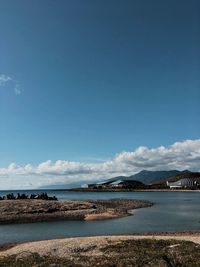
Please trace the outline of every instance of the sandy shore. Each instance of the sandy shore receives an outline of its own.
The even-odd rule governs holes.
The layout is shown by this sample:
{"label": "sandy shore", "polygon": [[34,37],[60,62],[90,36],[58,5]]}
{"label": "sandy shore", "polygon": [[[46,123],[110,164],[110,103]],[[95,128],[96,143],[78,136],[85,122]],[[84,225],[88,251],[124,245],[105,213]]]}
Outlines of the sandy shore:
{"label": "sandy shore", "polygon": [[112,243],[117,243],[122,241],[151,239],[152,240],[167,240],[186,241],[190,241],[200,245],[200,233],[191,234],[187,233],[183,233],[174,235],[170,234],[154,235],[148,234],[150,235],[137,235],[115,236],[105,236],[85,237],[71,238],[59,239],[40,241],[31,242],[19,244],[4,251],[0,251],[0,256],[7,256],[17,254],[21,254],[29,252],[33,253],[37,253],[42,256],[47,255],[51,255],[61,257],[66,257],[66,255],[69,257],[78,252],[80,252],[89,256],[99,255],[99,253],[103,253],[99,250]]}
{"label": "sandy shore", "polygon": [[28,223],[47,221],[70,220],[95,220],[110,219],[118,217],[129,216],[129,210],[141,208],[145,207],[149,207],[153,204],[149,201],[135,200],[130,200],[116,199],[112,200],[80,201],[63,201],[35,200],[28,199],[24,200],[1,200],[0,205],[0,224]]}

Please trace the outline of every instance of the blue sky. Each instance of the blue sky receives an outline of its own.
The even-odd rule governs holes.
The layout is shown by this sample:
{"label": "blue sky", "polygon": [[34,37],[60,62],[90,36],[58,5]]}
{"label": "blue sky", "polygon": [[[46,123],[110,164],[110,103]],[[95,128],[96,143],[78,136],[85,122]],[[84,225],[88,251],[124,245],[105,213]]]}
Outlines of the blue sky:
{"label": "blue sky", "polygon": [[200,47],[200,2],[196,0],[151,0],[118,1],[110,0],[62,0],[58,1],[48,0],[27,1],[23,0],[0,0],[0,167],[4,168],[13,162],[20,165],[30,164],[34,166],[46,161],[64,160],[93,163],[109,160],[122,151],[134,151],[141,146],[152,148],[171,145],[186,140],[198,140],[200,131],[199,115],[200,111]]}

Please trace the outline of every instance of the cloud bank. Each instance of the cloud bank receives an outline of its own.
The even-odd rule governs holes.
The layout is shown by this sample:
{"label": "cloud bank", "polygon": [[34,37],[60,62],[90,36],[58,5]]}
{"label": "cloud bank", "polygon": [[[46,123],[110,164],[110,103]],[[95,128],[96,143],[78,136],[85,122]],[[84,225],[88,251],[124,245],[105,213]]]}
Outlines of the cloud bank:
{"label": "cloud bank", "polygon": [[196,140],[186,140],[181,142],[177,142],[170,146],[166,147],[162,146],[155,148],[150,148],[142,146],[131,152],[122,152],[113,157],[113,158],[102,163],[87,163],[59,160],[53,162],[50,160],[41,163],[35,167],[30,164],[20,166],[15,163],[11,163],[8,167],[0,168],[0,185],[1,189],[22,189],[46,187],[57,184],[60,185],[65,185],[76,182],[95,181],[101,179],[109,178],[120,175],[131,175],[143,170],[173,170],[171,169],[183,170],[188,169],[192,171],[200,171],[200,139]]}
{"label": "cloud bank", "polygon": [[21,94],[21,90],[20,87],[19,82],[14,79],[11,77],[4,74],[1,74],[0,77],[0,87],[5,87],[6,89],[7,85],[9,87],[8,85],[11,85],[11,89],[12,87],[16,95],[20,95]]}

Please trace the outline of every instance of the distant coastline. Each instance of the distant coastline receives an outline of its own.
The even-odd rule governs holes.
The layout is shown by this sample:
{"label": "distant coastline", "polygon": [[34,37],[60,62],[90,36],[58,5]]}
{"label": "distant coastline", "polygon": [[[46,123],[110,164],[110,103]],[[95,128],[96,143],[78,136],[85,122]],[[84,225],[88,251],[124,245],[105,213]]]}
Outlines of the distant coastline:
{"label": "distant coastline", "polygon": [[70,189],[55,189],[50,191],[71,192],[69,191],[74,192],[200,192],[200,189],[123,189],[115,188],[103,189],[99,189],[81,188],[74,188]]}

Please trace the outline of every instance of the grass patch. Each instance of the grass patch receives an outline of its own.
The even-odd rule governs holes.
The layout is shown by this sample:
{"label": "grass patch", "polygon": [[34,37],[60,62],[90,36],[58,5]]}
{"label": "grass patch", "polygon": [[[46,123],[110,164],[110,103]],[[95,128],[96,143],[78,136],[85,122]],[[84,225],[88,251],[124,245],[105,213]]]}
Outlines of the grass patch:
{"label": "grass patch", "polygon": [[[69,266],[75,266],[73,262],[73,261],[70,260],[66,258],[62,258],[51,256],[41,256],[37,253],[29,253],[31,254],[25,256],[21,255],[14,255],[6,257],[0,258],[0,267],[48,267]],[[83,265],[76,265],[77,267]]]}
{"label": "grass patch", "polygon": [[119,261],[121,266],[135,266],[139,267],[148,266],[158,266],[181,267],[191,267],[200,266],[200,246],[192,242],[187,241],[165,240],[158,240],[144,239],[142,240],[130,240],[119,242],[121,243],[112,244],[102,249],[104,255],[112,255],[112,259],[116,261],[113,263],[117,265]]}

